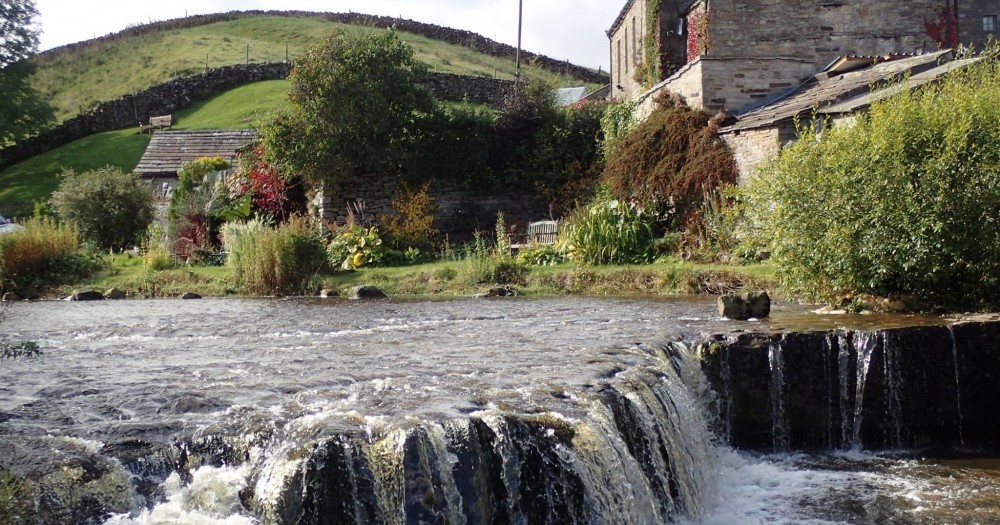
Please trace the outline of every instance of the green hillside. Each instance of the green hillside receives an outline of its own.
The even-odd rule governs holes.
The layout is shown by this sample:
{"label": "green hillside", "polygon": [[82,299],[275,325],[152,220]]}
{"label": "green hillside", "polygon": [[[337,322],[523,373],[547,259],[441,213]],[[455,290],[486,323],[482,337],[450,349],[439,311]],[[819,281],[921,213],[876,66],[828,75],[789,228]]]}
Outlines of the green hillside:
{"label": "green hillside", "polygon": [[[153,32],[92,41],[47,52],[36,57],[39,68],[34,84],[57,109],[57,119],[61,121],[90,109],[100,102],[117,98],[178,76],[190,75],[211,67],[245,63],[249,46],[250,62],[276,62],[285,60],[286,55],[293,60],[322,37],[337,29],[352,32],[377,31],[373,28],[336,23],[313,17],[260,15],[194,27]],[[409,33],[400,33],[401,38],[414,48],[416,57],[437,72],[512,78],[514,70],[513,60],[489,56],[468,48]],[[555,86],[581,85],[580,81],[526,64],[522,71],[525,76],[542,79]]]}
{"label": "green hillside", "polygon": [[[22,217],[31,215],[34,201],[47,199],[59,184],[58,174],[67,168],[82,171],[113,165],[130,171],[135,168],[151,138],[149,134],[138,134],[136,128],[92,135],[32,158],[0,172],[0,215]],[[285,80],[260,82],[239,87],[195,105],[177,114],[174,129],[181,130],[208,129],[232,129],[249,127],[258,115],[266,114],[284,104],[288,85]]]}

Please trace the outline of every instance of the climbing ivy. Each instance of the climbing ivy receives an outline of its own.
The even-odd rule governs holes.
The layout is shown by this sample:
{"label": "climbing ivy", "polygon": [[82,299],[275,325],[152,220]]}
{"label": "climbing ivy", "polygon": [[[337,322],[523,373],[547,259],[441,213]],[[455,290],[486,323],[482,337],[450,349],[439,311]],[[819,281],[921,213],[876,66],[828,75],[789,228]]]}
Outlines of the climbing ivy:
{"label": "climbing ivy", "polygon": [[658,82],[662,77],[662,65],[659,51],[660,45],[660,32],[659,15],[663,0],[646,0],[646,34],[643,42],[644,46],[644,67],[636,69],[636,76],[635,80],[648,89]]}

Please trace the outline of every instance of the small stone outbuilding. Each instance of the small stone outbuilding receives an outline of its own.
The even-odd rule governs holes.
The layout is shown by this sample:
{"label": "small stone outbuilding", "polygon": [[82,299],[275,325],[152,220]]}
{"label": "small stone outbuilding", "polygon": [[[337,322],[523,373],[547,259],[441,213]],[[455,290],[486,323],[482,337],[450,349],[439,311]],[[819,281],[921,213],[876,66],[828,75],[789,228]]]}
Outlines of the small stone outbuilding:
{"label": "small stone outbuilding", "polygon": [[178,181],[178,173],[184,163],[207,157],[220,157],[234,164],[240,150],[249,145],[257,136],[256,130],[250,129],[237,130],[156,131],[135,171],[156,190],[165,182],[175,188]]}

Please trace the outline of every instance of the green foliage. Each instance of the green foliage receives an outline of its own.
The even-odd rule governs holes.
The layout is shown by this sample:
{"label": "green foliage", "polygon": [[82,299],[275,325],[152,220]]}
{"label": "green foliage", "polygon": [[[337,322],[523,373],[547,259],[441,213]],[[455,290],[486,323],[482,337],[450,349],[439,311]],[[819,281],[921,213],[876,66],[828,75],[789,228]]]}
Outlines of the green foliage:
{"label": "green foliage", "polygon": [[316,182],[335,182],[360,174],[395,170],[403,157],[408,137],[414,134],[420,114],[431,111],[433,101],[420,83],[427,69],[415,60],[412,50],[392,30],[360,36],[339,32],[331,35],[297,61],[289,79],[292,85],[289,95],[290,109],[276,114],[261,125],[261,137],[269,156],[267,160],[287,173],[300,174],[308,180]]}
{"label": "green foliage", "polygon": [[644,207],[666,207],[668,202],[676,224],[681,227],[697,212],[706,193],[737,182],[738,172],[732,153],[717,135],[721,119],[702,111],[692,110],[676,99],[662,97],[658,102],[658,108],[631,132],[618,140],[608,156],[604,173],[604,180],[619,200],[636,200]]}
{"label": "green foliage", "polygon": [[100,249],[121,249],[136,242],[151,222],[153,217],[152,193],[147,183],[143,182],[137,174],[124,171],[111,166],[79,174],[69,169],[63,173],[61,182],[51,201],[58,215],[63,221],[74,224],[79,230],[81,239]]}
{"label": "green foliage", "polygon": [[376,227],[366,228],[357,224],[352,224],[345,227],[334,235],[327,248],[327,259],[331,268],[337,268],[347,271],[354,270],[366,266],[378,265],[382,260],[384,253],[382,247],[382,240]]}
{"label": "green foliage", "polygon": [[518,250],[516,260],[523,264],[533,266],[553,266],[564,263],[567,259],[565,254],[560,251],[556,246],[552,245],[535,244],[523,247]]}
{"label": "green foliage", "polygon": [[147,233],[144,236],[141,246],[142,256],[142,264],[145,269],[151,271],[160,271],[169,269],[174,267],[174,262],[171,256],[170,250],[166,244],[166,234],[159,225],[153,224],[148,227]]}
{"label": "green foliage", "polygon": [[596,201],[576,212],[562,229],[563,235],[560,241],[569,258],[577,262],[592,265],[642,263],[649,262],[653,255],[651,247],[654,238],[655,214],[647,209],[633,203],[627,203],[600,197]]}
{"label": "green foliage", "polygon": [[294,217],[287,223],[277,227],[266,227],[260,222],[241,228],[237,226],[224,228],[225,244],[230,254],[227,263],[232,269],[235,282],[247,293],[261,295],[284,295],[308,292],[310,282],[325,264],[324,244],[317,231],[304,218]]}
{"label": "green foliage", "polygon": [[218,217],[231,209],[231,203],[222,179],[213,175],[230,167],[229,163],[220,157],[202,158],[184,164],[178,174],[179,182],[172,195],[168,211],[168,215],[171,237],[178,238],[184,237],[190,239],[201,254],[206,252],[213,246],[212,233],[217,227]]}
{"label": "green foliage", "polygon": [[616,143],[621,137],[625,136],[634,129],[637,123],[636,115],[637,103],[631,100],[626,100],[610,104],[600,119],[600,123],[604,138],[603,145],[605,155],[609,155],[612,151]]}
{"label": "green foliage", "polygon": [[646,33],[643,38],[644,52],[644,67],[636,69],[636,80],[646,88],[650,88],[664,78],[664,61],[669,61],[670,57],[662,56],[660,52],[660,33],[661,29],[660,20],[662,0],[646,0]]}
{"label": "green foliage", "polygon": [[39,291],[45,287],[86,277],[97,269],[99,262],[89,257],[78,254],[79,247],[78,232],[75,226],[57,223],[54,219],[48,217],[28,220],[22,229],[0,236],[0,279],[6,289],[14,291],[24,297],[36,297]]}
{"label": "green foliage", "polygon": [[985,61],[952,73],[942,82],[910,90],[905,83],[900,93],[872,104],[869,115],[858,118],[853,126],[831,126],[818,135],[811,126],[802,128],[800,139],[761,171],[748,187],[747,213],[758,239],[769,247],[783,285],[808,297],[835,300],[854,294],[911,295],[940,304],[967,307],[997,306],[996,292],[1000,277],[1000,167],[1000,63]]}
{"label": "green foliage", "polygon": [[42,98],[41,94],[31,85],[30,80],[36,69],[35,65],[27,60],[37,49],[39,31],[32,21],[38,14],[32,0],[6,0],[0,3],[0,77],[0,91],[3,95],[0,99],[0,147],[8,143],[12,143],[37,133],[54,121],[53,110]]}

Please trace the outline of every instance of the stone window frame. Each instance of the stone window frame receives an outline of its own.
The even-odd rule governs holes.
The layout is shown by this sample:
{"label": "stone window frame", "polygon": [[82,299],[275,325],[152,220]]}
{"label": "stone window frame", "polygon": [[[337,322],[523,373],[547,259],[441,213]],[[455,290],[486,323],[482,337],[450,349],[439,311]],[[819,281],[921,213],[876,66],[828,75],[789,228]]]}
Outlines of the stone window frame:
{"label": "stone window frame", "polygon": [[983,31],[992,33],[997,31],[997,15],[985,15],[982,17],[983,25]]}

